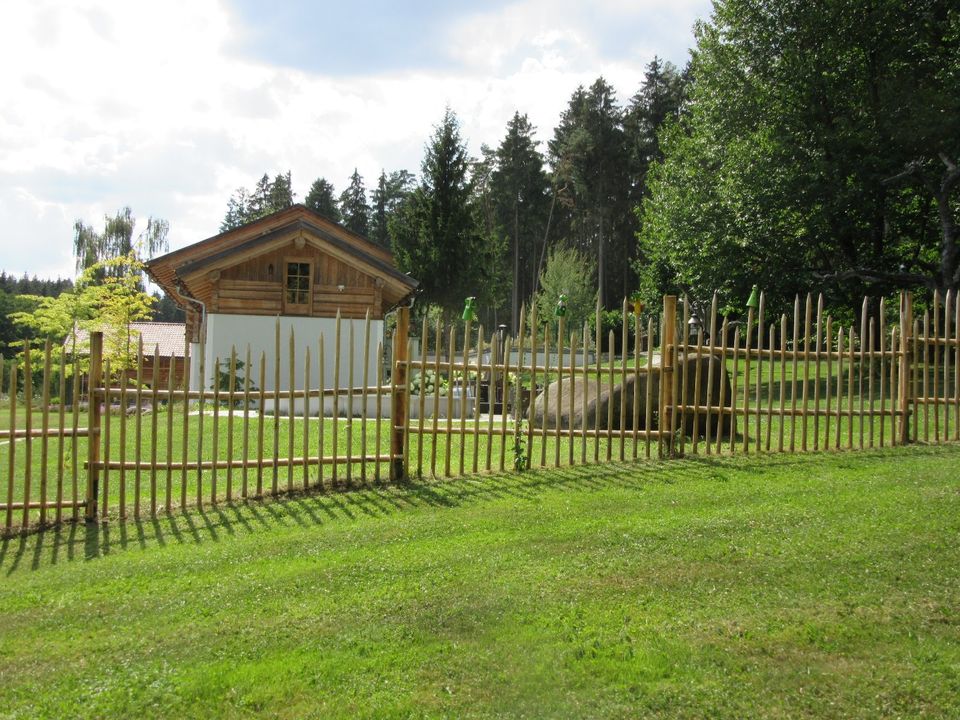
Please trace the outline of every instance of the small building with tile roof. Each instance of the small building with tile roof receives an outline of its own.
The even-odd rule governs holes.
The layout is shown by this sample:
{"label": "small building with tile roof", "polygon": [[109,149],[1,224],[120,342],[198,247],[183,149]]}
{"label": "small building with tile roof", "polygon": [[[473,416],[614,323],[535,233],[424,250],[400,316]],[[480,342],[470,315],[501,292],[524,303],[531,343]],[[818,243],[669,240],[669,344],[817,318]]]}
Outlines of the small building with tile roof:
{"label": "small building with tile roof", "polygon": [[[185,323],[156,322],[134,322],[129,325],[132,342],[143,345],[143,360],[142,379],[145,384],[153,387],[155,378],[160,387],[166,387],[169,380],[169,373],[172,368],[175,387],[182,387],[186,353],[185,335],[186,327]],[[84,355],[89,352],[89,331],[78,327],[75,340],[71,335],[64,342],[64,346],[68,351],[72,349],[75,342],[79,352]],[[128,371],[128,376],[132,379],[136,377],[137,372],[135,368]],[[156,365],[153,360],[158,357]]]}
{"label": "small building with tile roof", "polygon": [[[266,363],[264,390],[274,390],[275,365],[279,344],[280,389],[289,389],[289,337],[295,335],[295,386],[303,384],[303,359],[309,346],[316,364],[319,336],[324,335],[326,344],[324,382],[328,388],[334,379],[334,339],[337,314],[341,319],[341,386],[347,384],[350,335],[354,338],[354,377],[362,377],[362,359],[367,356],[367,367],[375,378],[377,344],[383,340],[384,315],[393,308],[410,300],[419,284],[397,268],[391,251],[300,204],[286,209],[148,261],[146,265],[148,274],[186,314],[185,341],[190,346],[191,387],[198,388],[202,363],[205,388],[213,385],[215,362],[228,366],[232,352],[243,363],[249,351],[251,378],[258,378],[261,353]],[[370,315],[370,353],[364,353],[365,322]]]}

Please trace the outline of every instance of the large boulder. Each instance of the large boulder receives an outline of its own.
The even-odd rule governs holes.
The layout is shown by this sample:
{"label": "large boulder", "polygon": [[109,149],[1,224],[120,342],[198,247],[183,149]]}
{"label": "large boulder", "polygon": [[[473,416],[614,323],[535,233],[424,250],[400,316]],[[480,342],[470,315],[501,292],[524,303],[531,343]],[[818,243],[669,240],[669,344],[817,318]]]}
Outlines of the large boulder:
{"label": "large boulder", "polygon": [[[695,405],[702,407],[707,405],[708,399],[711,407],[719,406],[721,387],[723,388],[724,405],[729,407],[731,402],[731,385],[729,373],[720,357],[704,352],[701,356],[694,352],[687,354],[679,354],[677,364],[678,370],[675,403],[679,405],[683,399],[683,382],[686,375],[687,391],[686,406],[691,407]],[[694,411],[690,409],[683,412],[683,426],[687,435],[694,436]],[[707,425],[706,412],[702,410],[697,412],[696,425],[697,436],[705,436]],[[720,414],[711,409],[710,418],[711,437],[716,437],[720,422]],[[729,435],[730,429],[729,416],[724,420],[724,435]],[[699,396],[696,395],[698,372],[700,377]],[[713,369],[712,378],[710,372],[711,365]]]}
{"label": "large boulder", "polygon": [[[584,382],[582,375],[575,378],[564,377],[561,387],[559,382],[551,383],[546,390],[538,395],[534,404],[533,424],[537,427],[556,428],[558,422],[562,429],[578,429],[583,427],[584,399],[586,403],[586,429],[608,429],[608,422],[611,406],[613,411],[611,429],[620,429],[621,405],[626,404],[626,429],[632,429],[634,396],[639,395],[639,428],[647,427],[646,408],[646,386],[649,375],[628,373],[625,383],[621,383],[619,374],[615,378],[618,382],[611,388],[608,382],[608,377],[605,372],[600,379],[599,392],[594,374]],[[658,374],[653,374],[652,406],[655,410],[658,405]],[[571,395],[573,399],[573,414],[570,413]]]}
{"label": "large boulder", "polygon": [[[558,422],[562,429],[583,427],[584,401],[586,409],[586,429],[620,429],[621,406],[625,405],[625,429],[633,429],[634,409],[634,397],[638,402],[638,429],[657,426],[660,400],[659,385],[660,373],[636,373],[628,372],[625,381],[621,383],[621,375],[617,372],[613,388],[608,383],[608,375],[603,372],[598,392],[595,375],[590,376],[585,383],[580,375],[574,378],[564,377],[562,384],[555,382],[537,396],[534,406],[533,422],[536,427],[556,428]],[[687,405],[706,405],[708,397],[712,406],[719,405],[720,387],[724,387],[724,403],[730,405],[731,387],[729,375],[720,357],[705,353],[678,354],[677,405],[681,400],[684,374],[687,379]],[[684,413],[684,429],[689,436],[694,433],[694,412],[690,410]],[[706,431],[706,412],[700,412],[697,417],[696,432],[702,436]],[[715,412],[710,413],[711,436],[715,436],[719,425],[719,415]],[[648,380],[651,384],[651,419],[646,417],[646,395]],[[694,397],[698,372],[700,376],[699,401]],[[729,433],[729,422],[724,422],[724,434]],[[660,364],[659,356],[654,357],[654,368]],[[573,414],[569,411],[573,395]],[[612,423],[608,425],[612,405]],[[712,364],[713,370],[712,379],[709,371]],[[708,386],[708,380],[712,380],[712,388]]]}

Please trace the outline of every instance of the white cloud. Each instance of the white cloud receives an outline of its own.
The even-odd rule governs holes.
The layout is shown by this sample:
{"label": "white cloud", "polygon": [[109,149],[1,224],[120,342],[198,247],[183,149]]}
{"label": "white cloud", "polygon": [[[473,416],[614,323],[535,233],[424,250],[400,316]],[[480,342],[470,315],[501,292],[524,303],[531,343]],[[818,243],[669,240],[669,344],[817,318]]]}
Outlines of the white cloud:
{"label": "white cloud", "polygon": [[[648,15],[663,27],[663,5],[610,0],[592,4],[530,0],[463,18],[445,33],[452,62],[449,71],[396,71],[372,76],[330,76],[251,61],[235,53],[244,32],[224,0],[172,0],[150,4],[117,0],[16,0],[5,5],[0,34],[0,209],[0,267],[11,272],[71,275],[70,245],[76,217],[98,225],[104,215],[128,204],[141,219],[150,214],[170,219],[172,246],[181,246],[215,234],[230,194],[240,185],[251,186],[260,174],[290,171],[301,200],[313,179],[323,174],[340,188],[356,166],[371,187],[382,168],[418,170],[424,144],[448,104],[458,113],[474,153],[482,142],[497,145],[514,110],[528,113],[546,139],[575,87],[603,74],[626,98],[635,91],[654,46],[644,32],[614,53],[604,46],[602,20],[618,13],[626,23],[641,23]],[[692,16],[705,10],[706,0],[678,5],[683,37],[689,42]],[[290,32],[315,32],[310,28],[290,28]]]}

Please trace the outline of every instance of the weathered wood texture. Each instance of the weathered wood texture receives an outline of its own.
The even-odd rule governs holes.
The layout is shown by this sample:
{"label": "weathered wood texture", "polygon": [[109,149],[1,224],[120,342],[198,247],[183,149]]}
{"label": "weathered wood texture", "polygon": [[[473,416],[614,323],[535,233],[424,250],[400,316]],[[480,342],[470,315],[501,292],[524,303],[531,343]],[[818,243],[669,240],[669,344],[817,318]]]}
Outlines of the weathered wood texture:
{"label": "weathered wood texture", "polygon": [[[78,518],[80,507],[87,521],[150,517],[224,502],[321,487],[338,488],[425,475],[450,476],[526,465],[547,466],[685,454],[792,452],[859,449],[910,442],[941,443],[960,439],[960,304],[952,293],[934,297],[921,318],[914,318],[911,297],[901,297],[897,322],[860,315],[856,327],[842,326],[824,314],[822,298],[796,299],[794,317],[766,318],[764,297],[742,325],[718,316],[716,298],[707,317],[696,327],[687,301],[681,315],[669,297],[659,327],[653,312],[643,321],[624,305],[622,322],[607,335],[522,313],[519,337],[486,334],[482,327],[420,327],[422,355],[413,356],[407,307],[399,311],[389,359],[371,338],[369,310],[362,326],[336,324],[336,331],[301,357],[279,349],[299,347],[292,336],[275,338],[273,352],[212,359],[219,381],[201,392],[187,388],[190,361],[204,365],[204,354],[185,358],[184,374],[151,383],[150,370],[161,362],[157,352],[145,357],[141,346],[136,367],[117,371],[101,361],[100,340],[95,334],[89,374],[83,377],[46,343],[39,356],[15,361],[0,382],[7,390],[6,429],[0,430],[0,521],[6,533]],[[266,377],[290,377],[285,389],[264,390]],[[69,388],[74,402],[69,410],[62,404]],[[351,370],[362,355],[364,371]],[[301,367],[303,384],[291,381]],[[334,369],[332,386],[323,379]]]}

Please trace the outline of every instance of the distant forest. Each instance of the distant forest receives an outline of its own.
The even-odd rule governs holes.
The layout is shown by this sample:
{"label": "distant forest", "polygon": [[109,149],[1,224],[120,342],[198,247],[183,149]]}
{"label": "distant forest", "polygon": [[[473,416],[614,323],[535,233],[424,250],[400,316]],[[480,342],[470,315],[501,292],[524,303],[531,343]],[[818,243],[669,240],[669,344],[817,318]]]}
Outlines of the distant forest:
{"label": "distant forest", "polygon": [[[521,109],[508,120],[499,144],[470,153],[455,111],[449,107],[425,139],[419,175],[407,169],[384,169],[370,186],[355,168],[340,192],[325,176],[314,178],[301,202],[393,251],[399,268],[421,281],[416,311],[456,318],[466,296],[476,296],[479,319],[488,327],[505,322],[515,329],[522,304],[551,308],[560,294],[577,299],[581,317],[591,317],[597,300],[612,322],[625,297],[654,306],[663,293],[687,294],[701,317],[715,291],[723,314],[741,314],[754,285],[765,291],[767,312],[775,315],[792,308],[795,297],[822,291],[828,311],[844,323],[857,316],[864,294],[876,298],[905,289],[916,291],[922,305],[935,293],[960,290],[960,12],[954,0],[919,0],[909,3],[842,0],[823,6],[803,0],[715,0],[710,20],[698,23],[690,63],[681,69],[654,56],[630,94],[619,93],[602,77],[575,89],[545,143]],[[166,243],[167,222],[151,218],[137,243],[133,243],[134,218],[127,207],[97,232],[77,221],[75,243],[79,269],[104,258],[103,248],[141,248],[145,258]],[[237,227],[297,202],[290,171],[272,170],[228,197],[220,231]],[[71,282],[0,276],[0,351],[11,339],[7,311],[18,295],[60,293]],[[157,320],[176,318],[171,302],[155,303]]]}

